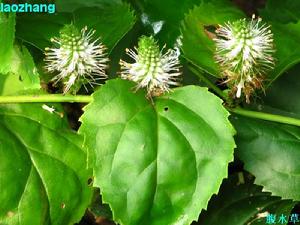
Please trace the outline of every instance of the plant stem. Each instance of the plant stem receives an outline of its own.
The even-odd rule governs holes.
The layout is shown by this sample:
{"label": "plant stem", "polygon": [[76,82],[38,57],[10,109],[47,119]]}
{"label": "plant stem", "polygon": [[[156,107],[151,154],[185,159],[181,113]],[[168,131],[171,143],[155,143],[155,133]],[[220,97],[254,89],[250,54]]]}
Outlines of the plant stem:
{"label": "plant stem", "polygon": [[10,96],[0,96],[0,104],[5,103],[38,103],[57,102],[68,102],[75,103],[73,102],[87,103],[91,102],[92,98],[91,96],[87,95],[74,95],[76,96],[71,95],[53,94],[43,94],[39,95],[30,95]]}
{"label": "plant stem", "polygon": [[[267,113],[248,110],[239,107],[233,108],[227,107],[227,110],[233,113],[252,118],[275,122],[292,125],[299,126],[300,126],[300,119],[298,119],[290,117]],[[204,82],[206,83],[209,88],[210,88],[224,100],[226,101],[227,98],[223,91],[216,86],[216,85],[203,75],[204,74],[198,71],[198,70],[191,66],[188,68]]]}
{"label": "plant stem", "polygon": [[[0,96],[0,104],[17,103],[51,103],[58,102],[56,103],[64,102],[75,103],[73,102],[82,103],[88,103],[92,101],[92,96],[86,95],[78,95],[72,96],[74,95],[51,94],[42,94],[40,95],[30,95],[8,96]],[[239,107],[233,108],[227,107],[227,110],[233,113],[244,116],[252,118],[270,121],[291,125],[300,126],[300,119],[284,116],[255,111],[247,110]]]}
{"label": "plant stem", "polygon": [[193,67],[189,67],[190,70],[196,75],[204,82],[206,83],[209,88],[210,88],[224,100],[226,100],[227,97],[226,96],[223,91],[219,88],[212,82],[207,78],[200,72],[194,68]]}
{"label": "plant stem", "polygon": [[292,125],[299,126],[300,126],[300,119],[298,119],[290,117],[267,113],[254,111],[244,109],[239,107],[235,108],[231,108],[227,107],[227,110],[233,113],[244,116],[252,118],[270,121],[275,122]]}

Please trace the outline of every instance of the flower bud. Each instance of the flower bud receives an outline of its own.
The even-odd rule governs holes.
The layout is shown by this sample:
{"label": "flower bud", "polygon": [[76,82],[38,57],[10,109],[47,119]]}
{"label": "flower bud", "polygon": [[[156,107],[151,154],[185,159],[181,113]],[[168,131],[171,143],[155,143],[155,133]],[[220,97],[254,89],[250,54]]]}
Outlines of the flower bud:
{"label": "flower bud", "polygon": [[243,93],[249,103],[249,98],[255,89],[262,88],[262,82],[267,72],[274,67],[274,60],[273,55],[274,51],[273,36],[269,26],[262,22],[261,18],[256,19],[253,14],[252,20],[242,19],[232,22],[227,22],[224,26],[220,26],[216,31],[217,36],[214,40],[216,44],[216,50],[215,57],[220,66],[221,70],[222,76],[227,78],[226,82],[232,89],[235,93],[236,98],[240,98]]}
{"label": "flower bud", "polygon": [[93,40],[94,30],[87,31],[87,27],[85,27],[80,31],[72,24],[70,25],[66,25],[60,32],[60,36],[57,38],[52,38],[53,47],[45,49],[46,53],[45,52],[46,71],[58,74],[52,79],[56,84],[60,81],[64,81],[64,93],[68,92],[74,84],[79,85],[89,83],[90,85],[97,84],[97,80],[106,78],[105,70],[107,66],[108,59],[105,52],[106,48],[100,43],[98,43],[99,39]]}
{"label": "flower bud", "polygon": [[135,50],[127,49],[127,53],[134,61],[133,63],[129,63],[122,60],[120,62],[122,72],[121,73],[121,78],[131,80],[137,83],[136,89],[147,87],[147,97],[156,96],[169,91],[171,86],[176,86],[180,85],[178,81],[181,72],[179,71],[180,67],[179,57],[178,53],[174,49],[170,49],[163,54],[163,49],[160,51],[158,43],[155,41],[153,37],[147,37],[143,36],[145,37],[141,37],[138,43],[138,48],[135,48]]}

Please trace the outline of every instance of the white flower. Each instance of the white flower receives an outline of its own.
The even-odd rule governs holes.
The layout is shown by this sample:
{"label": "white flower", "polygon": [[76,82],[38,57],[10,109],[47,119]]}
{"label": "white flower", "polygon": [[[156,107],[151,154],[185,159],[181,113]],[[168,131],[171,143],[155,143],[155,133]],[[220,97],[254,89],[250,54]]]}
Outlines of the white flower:
{"label": "white flower", "polygon": [[85,27],[80,31],[72,24],[70,25],[66,25],[60,32],[59,38],[52,38],[51,42],[55,45],[51,48],[45,48],[46,53],[45,54],[46,68],[48,72],[59,72],[52,80],[56,82],[63,81],[65,85],[64,89],[64,93],[68,92],[73,85],[78,81],[81,84],[89,83],[91,85],[97,83],[97,80],[106,78],[105,70],[107,66],[108,59],[105,52],[106,48],[99,42],[99,38],[93,41],[94,30],[87,31],[87,27]]}
{"label": "white flower", "polygon": [[147,87],[147,92],[149,97],[159,95],[166,92],[170,91],[170,86],[176,86],[180,85],[178,81],[181,74],[179,70],[180,68],[179,56],[175,50],[170,49],[163,54],[163,48],[160,52],[159,46],[153,37],[141,37],[138,43],[138,48],[134,48],[136,50],[126,49],[127,53],[135,62],[133,63],[128,63],[122,60],[120,62],[122,72],[121,73],[121,78],[131,80],[137,83],[136,89]]}
{"label": "white flower", "polygon": [[274,67],[274,60],[273,55],[274,51],[273,36],[269,26],[262,22],[261,18],[256,19],[253,14],[252,20],[242,19],[232,22],[227,22],[224,26],[220,26],[216,31],[217,36],[214,40],[216,44],[216,51],[215,58],[220,65],[223,76],[228,78],[227,82],[235,88],[236,92],[236,97],[240,98],[243,88],[248,102],[249,100],[249,95],[257,88],[261,87],[262,80],[267,71]]}

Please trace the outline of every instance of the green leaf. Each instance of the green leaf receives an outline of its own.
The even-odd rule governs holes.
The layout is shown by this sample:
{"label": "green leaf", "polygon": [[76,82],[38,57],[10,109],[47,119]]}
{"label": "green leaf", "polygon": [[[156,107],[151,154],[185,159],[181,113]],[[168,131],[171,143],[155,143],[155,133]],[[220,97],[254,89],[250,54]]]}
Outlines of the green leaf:
{"label": "green leaf", "polygon": [[284,23],[294,22],[295,24],[299,19],[300,21],[300,1],[290,0],[281,1],[275,0],[268,0],[264,9],[260,10],[260,14],[262,17],[270,19],[270,20],[279,22]]}
{"label": "green leaf", "polygon": [[[252,181],[241,173],[239,175],[235,174],[228,179],[224,180],[219,192],[217,196],[215,196],[210,200],[207,211],[203,211],[200,215],[198,225],[215,225],[222,221],[222,225],[243,225],[247,224],[256,225],[263,225],[267,224],[267,215],[272,214],[276,216],[276,223],[282,214],[288,217],[296,203],[289,200],[283,200],[279,197],[271,196],[271,193],[263,192],[261,186],[254,185]],[[240,180],[239,177],[243,177],[243,180]],[[288,223],[280,223],[284,225]]]}
{"label": "green leaf", "polygon": [[180,35],[180,22],[184,19],[184,14],[196,4],[198,4],[199,0],[180,0],[182,1],[166,0],[163,1],[159,0],[138,0],[140,1],[132,0],[128,0],[140,12],[141,23],[143,27],[149,35],[155,35],[156,39],[160,41],[162,45],[167,44],[168,47],[173,48],[175,43],[179,39]]}
{"label": "green leaf", "polygon": [[190,13],[186,15],[183,25],[182,32],[183,37],[182,44],[183,42],[182,50],[186,59],[203,70],[214,76],[219,77],[219,69],[214,57],[215,45],[213,39],[214,33],[209,29],[215,28],[219,24],[223,24],[228,21],[233,21],[245,17],[245,15],[230,2],[226,0],[220,0],[206,1],[202,0],[199,6],[195,7]]}
{"label": "green leaf", "polygon": [[205,208],[212,194],[217,192],[223,178],[227,176],[227,165],[233,158],[233,150],[235,146],[233,138],[234,131],[227,118],[229,114],[223,107],[221,100],[212,94],[205,88],[194,86],[188,86],[176,89],[172,92],[156,99],[154,105],[145,99],[145,91],[133,92],[133,83],[117,79],[109,81],[93,95],[94,101],[85,108],[80,133],[85,134],[86,144],[90,154],[95,159],[93,163],[95,181],[94,185],[100,188],[104,202],[109,203],[112,209],[115,222],[126,225],[162,225],[175,224],[188,225],[197,218],[201,209]]}
{"label": "green leaf", "polygon": [[9,71],[10,67],[11,57],[13,53],[13,46],[15,34],[15,14],[8,14],[0,13],[0,47],[0,74],[5,74]]}
{"label": "green leaf", "polygon": [[97,7],[101,8],[117,4],[122,4],[122,0],[91,0],[87,1],[77,0],[56,0],[56,6],[58,11],[61,12],[73,12],[78,9],[86,7]]}
{"label": "green leaf", "polygon": [[130,10],[129,5],[125,4],[111,4],[102,8],[83,8],[79,9],[74,12],[75,18],[75,24],[81,27],[87,26],[96,30],[96,35],[100,35],[101,39],[106,46],[111,51],[115,46],[133,26],[135,22],[135,17],[132,11]]}
{"label": "green leaf", "polygon": [[72,20],[72,15],[65,13],[58,13],[54,15],[40,14],[37,13],[33,14],[22,14],[18,15],[17,19],[16,30],[16,37],[24,42],[28,43],[33,46],[38,48],[42,51],[47,47],[52,46],[50,39],[54,37],[59,35],[59,31],[63,26],[65,24],[70,24]]}
{"label": "green leaf", "polygon": [[281,1],[268,0],[265,9],[260,10],[260,14],[265,22],[268,22],[271,26],[272,31],[274,35],[274,41],[276,52],[275,51],[276,64],[274,70],[268,75],[269,85],[282,74],[300,61],[300,52],[296,49],[300,48],[299,40],[300,36],[300,2],[291,0]]}
{"label": "green leaf", "polygon": [[0,91],[1,95],[8,95],[13,94],[20,91],[35,90],[40,89],[40,82],[39,75],[36,68],[32,57],[26,47],[22,46],[20,49],[18,46],[14,46],[13,53],[10,62],[11,67],[8,74],[0,76]]}
{"label": "green leaf", "polygon": [[257,103],[253,106],[255,110],[263,111],[269,113],[278,114],[286,116],[300,119],[300,91],[299,93],[300,85],[300,81],[299,77],[300,73],[300,63],[292,68],[286,73],[275,81],[272,84],[266,91],[266,95],[261,100],[257,100]]}
{"label": "green leaf", "polygon": [[300,62],[300,45],[299,41],[300,37],[300,21],[297,23],[282,24],[275,22],[270,22],[272,31],[274,35],[274,42],[276,51],[274,57],[275,55],[276,61],[275,68],[269,73],[267,77],[269,84],[276,79],[285,72],[293,66]]}
{"label": "green leaf", "polygon": [[86,169],[86,153],[82,148],[82,138],[78,135],[70,131],[66,124],[65,119],[61,118],[61,113],[56,111],[52,113],[43,109],[41,104],[24,104],[20,105],[0,105],[0,186],[1,190],[0,195],[0,224],[15,225],[42,225],[73,224],[79,220],[83,215],[91,199],[91,189],[88,185],[88,180],[91,175],[91,171]]}
{"label": "green leaf", "polygon": [[96,30],[95,37],[101,37],[101,41],[111,50],[133,26],[135,22],[135,18],[128,5],[124,4],[119,1],[114,1],[108,4],[108,2],[100,0],[88,1],[77,1],[68,1],[68,3],[60,1],[57,4],[58,11],[55,15],[25,14],[18,17],[17,26],[17,37],[30,44],[37,47],[42,50],[46,47],[51,46],[50,39],[55,36],[58,36],[60,30],[63,26],[65,24],[75,23],[79,28],[86,26],[90,29],[92,28]]}
{"label": "green leaf", "polygon": [[287,199],[300,200],[300,195],[299,191],[300,183],[300,166],[299,162],[300,154],[300,128],[292,126],[285,125],[264,121],[246,118],[238,116],[234,116],[231,121],[237,130],[237,135],[236,140],[238,148],[236,152],[238,157],[245,163],[245,169],[252,173],[256,178],[255,182],[260,185],[264,185],[264,190],[269,191],[273,194]]}

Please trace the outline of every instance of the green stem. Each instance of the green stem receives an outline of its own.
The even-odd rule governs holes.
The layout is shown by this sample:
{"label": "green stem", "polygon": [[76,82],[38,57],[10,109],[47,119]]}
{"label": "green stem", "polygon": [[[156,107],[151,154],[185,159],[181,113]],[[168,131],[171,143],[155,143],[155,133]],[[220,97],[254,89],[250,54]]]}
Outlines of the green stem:
{"label": "green stem", "polygon": [[[82,103],[88,103],[92,101],[92,96],[86,95],[78,95],[72,96],[74,95],[51,94],[42,94],[40,95],[30,95],[8,96],[0,96],[0,104],[11,103],[53,103],[58,102],[56,103],[64,102],[75,103],[73,102]],[[233,113],[244,116],[258,119],[270,121],[287,124],[298,126],[300,126],[300,119],[284,116],[255,111],[247,110],[239,107],[233,108],[227,107],[227,110]]]}
{"label": "green stem", "polygon": [[[275,122],[292,125],[299,126],[300,126],[300,119],[284,116],[260,112],[248,110],[239,107],[233,108],[227,107],[227,110],[233,113],[248,117],[253,118],[270,121]],[[223,91],[216,86],[216,85],[203,75],[204,74],[198,71],[198,70],[191,66],[188,68],[204,82],[206,83],[209,88],[210,88],[224,100],[226,101],[227,98]]]}
{"label": "green stem", "polygon": [[270,121],[275,122],[292,125],[299,126],[300,126],[300,119],[284,116],[272,114],[261,112],[253,111],[244,109],[239,107],[235,108],[231,108],[227,107],[228,110],[233,113],[244,116],[252,118]]}
{"label": "green stem", "polygon": [[209,88],[210,88],[224,100],[226,100],[227,97],[226,96],[223,91],[219,88],[212,82],[207,78],[205,77],[203,73],[200,72],[196,69],[192,67],[189,67],[190,70],[196,75],[205,83],[206,83]]}
{"label": "green stem", "polygon": [[85,95],[74,95],[76,96],[71,95],[53,94],[42,94],[40,95],[30,95],[10,96],[0,96],[0,104],[7,103],[34,103],[61,102],[68,102],[75,103],[73,102],[83,103],[87,103],[91,102],[92,98],[91,96]]}

